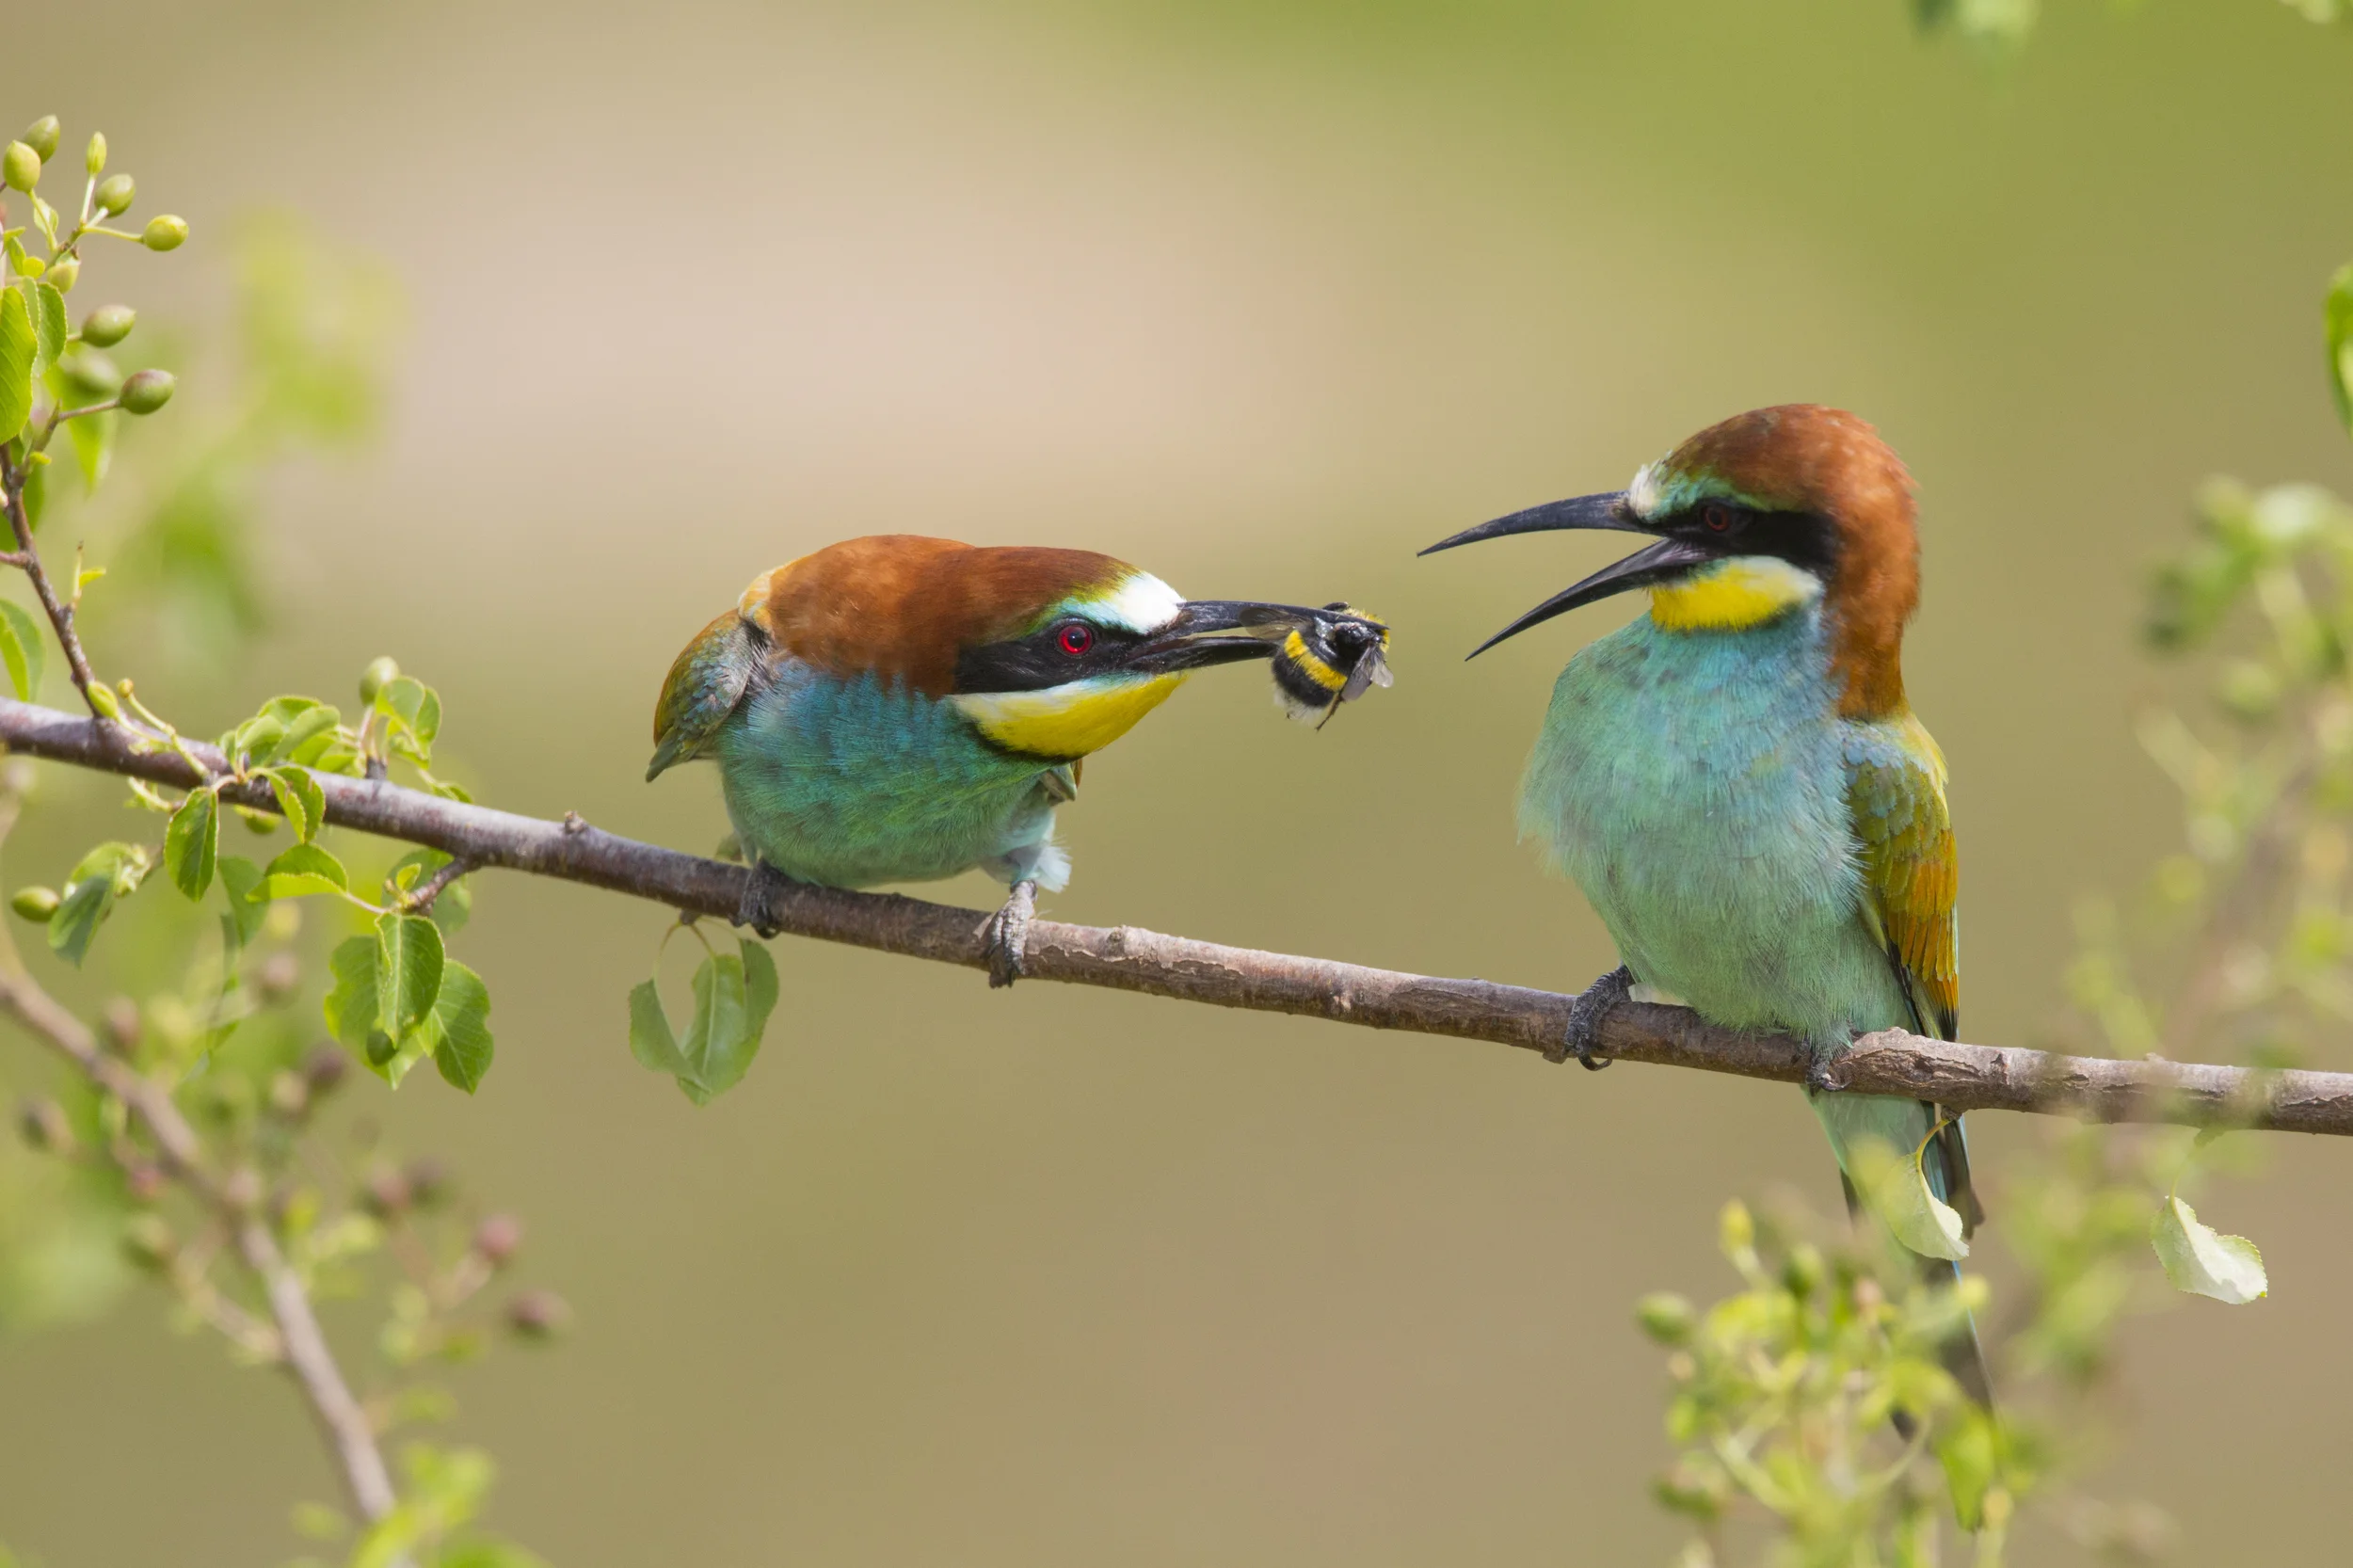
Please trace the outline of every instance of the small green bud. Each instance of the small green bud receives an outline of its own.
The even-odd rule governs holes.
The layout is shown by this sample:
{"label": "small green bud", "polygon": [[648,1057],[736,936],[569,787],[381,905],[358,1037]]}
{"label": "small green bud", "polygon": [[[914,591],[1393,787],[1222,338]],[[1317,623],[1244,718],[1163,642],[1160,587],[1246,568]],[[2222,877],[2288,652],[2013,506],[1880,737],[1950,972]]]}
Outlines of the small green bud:
{"label": "small green bud", "polygon": [[70,294],[78,279],[80,262],[78,257],[70,256],[55,263],[47,269],[46,280],[62,294]]}
{"label": "small green bud", "polygon": [[1745,1205],[1736,1199],[1726,1204],[1720,1216],[1720,1243],[1722,1251],[1728,1255],[1748,1252],[1754,1244],[1754,1225],[1753,1217]]}
{"label": "small green bud", "polygon": [[38,184],[41,170],[41,157],[32,147],[22,141],[11,141],[0,155],[0,177],[8,188],[30,193]]}
{"label": "small green bud", "polygon": [[390,656],[381,656],[370,663],[363,672],[360,683],[360,696],[363,704],[373,705],[380,692],[400,675],[399,665]]}
{"label": "small green bud", "polygon": [[107,142],[103,133],[92,133],[86,152],[86,169],[90,176],[95,177],[104,171],[107,156]]}
{"label": "small green bud", "polygon": [[141,243],[151,250],[161,252],[175,249],[187,239],[189,232],[187,223],[178,216],[165,215],[150,220],[141,236]]}
{"label": "small green bud", "polygon": [[1643,1332],[1656,1342],[1667,1346],[1681,1345],[1689,1339],[1695,1323],[1694,1308],[1688,1300],[1677,1294],[1662,1292],[1644,1296],[1637,1305],[1637,1316]]}
{"label": "small green bud", "polygon": [[20,1108],[18,1123],[21,1135],[27,1145],[37,1150],[66,1152],[72,1149],[75,1142],[70,1122],[62,1107],[50,1098],[24,1101]]}
{"label": "small green bud", "polygon": [[83,343],[93,347],[102,348],[114,346],[127,337],[136,325],[136,313],[133,308],[122,305],[108,305],[94,310],[84,320],[80,333]]}
{"label": "small green bud", "polygon": [[92,399],[102,399],[115,395],[123,385],[123,374],[108,357],[92,349],[65,356],[60,361],[59,368],[69,386],[77,393]]}
{"label": "small green bud", "polygon": [[133,1217],[124,1229],[122,1242],[125,1253],[136,1266],[158,1271],[168,1264],[176,1249],[176,1240],[168,1225],[159,1215],[143,1213]]}
{"label": "small green bud", "polygon": [[89,704],[101,716],[110,720],[119,720],[120,715],[120,705],[113,692],[101,684],[94,684],[88,688],[87,697]]}
{"label": "small green bud", "polygon": [[1825,1270],[1825,1262],[1820,1251],[1810,1243],[1801,1243],[1793,1248],[1783,1264],[1783,1282],[1792,1295],[1801,1300],[1811,1298],[1822,1283]]}
{"label": "small green bud", "polygon": [[31,123],[23,134],[22,139],[24,144],[30,146],[39,157],[45,162],[55,156],[59,142],[61,126],[57,117],[50,114]]}
{"label": "small green bud", "polygon": [[39,886],[28,886],[18,890],[10,899],[10,908],[20,918],[36,923],[47,921],[61,904],[60,895],[54,888]]}
{"label": "small green bud", "polygon": [[125,412],[143,416],[159,410],[169,401],[176,387],[175,378],[168,372],[151,368],[135,373],[124,382],[120,395],[120,406]]}
{"label": "small green bud", "polygon": [[94,202],[100,212],[108,216],[116,216],[127,210],[133,203],[136,194],[136,183],[129,174],[119,173],[105,179],[99,184],[94,194]]}

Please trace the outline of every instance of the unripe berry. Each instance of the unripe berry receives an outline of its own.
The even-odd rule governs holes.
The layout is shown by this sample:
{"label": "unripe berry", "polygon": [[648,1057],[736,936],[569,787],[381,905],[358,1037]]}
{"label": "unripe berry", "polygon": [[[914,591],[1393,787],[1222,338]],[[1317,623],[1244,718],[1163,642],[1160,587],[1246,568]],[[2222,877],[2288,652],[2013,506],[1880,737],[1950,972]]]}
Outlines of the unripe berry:
{"label": "unripe berry", "polygon": [[152,250],[161,252],[175,249],[187,239],[189,232],[187,223],[178,216],[165,215],[152,219],[142,232],[141,243]]}
{"label": "unripe berry", "polygon": [[400,671],[396,662],[387,655],[372,661],[363,671],[360,683],[360,696],[362,703],[372,705],[383,688],[398,678]]}
{"label": "unripe berry", "polygon": [[124,383],[120,397],[121,409],[135,415],[147,415],[158,410],[169,401],[176,387],[175,378],[168,373],[155,368],[136,372]]}
{"label": "unripe berry", "polygon": [[107,155],[107,142],[103,133],[92,133],[86,152],[86,170],[93,178],[102,173],[105,166]]}
{"label": "unripe berry", "polygon": [[1656,1342],[1668,1346],[1681,1345],[1689,1337],[1695,1323],[1695,1314],[1690,1303],[1682,1296],[1671,1293],[1657,1293],[1643,1297],[1637,1306],[1638,1319],[1644,1333]]}
{"label": "unripe berry", "polygon": [[30,193],[38,184],[41,170],[41,159],[34,149],[22,141],[11,141],[0,155],[0,177],[8,188]]}
{"label": "unripe berry", "polygon": [[493,1268],[504,1265],[519,1248],[522,1238],[520,1223],[513,1217],[504,1214],[493,1214],[484,1218],[477,1226],[472,1240],[472,1250]]}
{"label": "unripe berry", "polygon": [[136,183],[127,173],[118,173],[101,182],[94,192],[95,205],[100,212],[108,216],[116,216],[127,210],[135,200]]}
{"label": "unripe berry", "polygon": [[104,1004],[100,1014],[100,1032],[103,1040],[116,1054],[127,1058],[134,1055],[141,1038],[143,1026],[139,1005],[130,997],[116,997]]}
{"label": "unripe berry", "polygon": [[72,1128],[63,1109],[54,1099],[26,1100],[19,1110],[19,1130],[25,1143],[34,1149],[56,1152],[70,1152],[74,1143]]}
{"label": "unripe berry", "polygon": [[508,1324],[520,1337],[542,1340],[552,1337],[569,1322],[569,1306],[552,1292],[536,1290],[520,1293],[508,1304],[506,1314]]}
{"label": "unripe berry", "polygon": [[45,116],[30,124],[23,134],[22,139],[45,162],[54,156],[59,143],[61,125],[56,116]]}
{"label": "unripe berry", "polygon": [[76,392],[91,398],[109,398],[120,390],[123,380],[122,373],[108,357],[102,353],[87,350],[62,358],[59,368],[67,382]]}
{"label": "unripe berry", "polygon": [[41,922],[50,919],[60,904],[60,895],[54,889],[45,887],[32,886],[19,889],[10,900],[10,907],[15,914],[27,921]]}
{"label": "unripe berry", "polygon": [[61,295],[71,293],[78,277],[80,262],[78,257],[69,256],[53,264],[44,275],[46,280],[58,290]]}
{"label": "unripe berry", "polygon": [[322,1045],[312,1048],[305,1057],[302,1067],[302,1074],[313,1096],[323,1096],[331,1092],[344,1082],[349,1070],[348,1061],[342,1050],[332,1046]]}
{"label": "unripe berry", "polygon": [[405,1176],[400,1171],[385,1168],[373,1173],[363,1186],[359,1198],[360,1207],[380,1219],[392,1219],[404,1214],[411,1206],[413,1194]]}
{"label": "unripe berry", "polygon": [[124,1250],[134,1263],[146,1269],[161,1269],[168,1263],[176,1248],[176,1240],[168,1224],[157,1214],[144,1213],[133,1217],[124,1229],[122,1240]]}

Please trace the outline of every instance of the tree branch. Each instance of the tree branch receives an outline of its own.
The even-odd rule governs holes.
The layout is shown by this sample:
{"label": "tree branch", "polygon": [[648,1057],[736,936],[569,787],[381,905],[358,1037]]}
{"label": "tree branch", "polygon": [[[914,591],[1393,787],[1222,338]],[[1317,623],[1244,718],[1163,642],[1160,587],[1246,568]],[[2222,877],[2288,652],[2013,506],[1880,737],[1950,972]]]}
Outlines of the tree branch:
{"label": "tree branch", "polygon": [[[1024,978],[1097,985],[1185,1000],[1501,1044],[1541,1052],[1562,1036],[1573,997],[1478,980],[1443,979],[1209,943],[1127,927],[1098,928],[1039,920],[1031,925]],[[1833,1089],[1929,1098],[1952,1111],[2002,1110],[2074,1115],[2101,1121],[2153,1121],[2353,1136],[2353,1074],[2117,1061],[1942,1042],[1894,1030],[1865,1036],[1829,1069]],[[446,800],[378,780],[319,775],[329,824],[437,849],[480,867],[516,870],[644,898],[695,916],[731,918],[744,890],[744,869],[605,834],[572,815],[554,823]],[[769,914],[785,933],[984,969],[986,913],[906,898],[787,884]],[[1611,1011],[1600,1031],[1603,1053],[1620,1059],[1803,1084],[1815,1066],[1810,1048],[1793,1038],[1718,1029],[1683,1008],[1627,1002]],[[120,728],[0,698],[0,743],[13,751],[185,789],[205,781],[183,755],[139,744]],[[226,799],[265,811],[276,806],[260,783],[223,789]],[[189,745],[204,768],[227,769],[212,748]]]}
{"label": "tree branch", "polygon": [[345,1381],[320,1327],[306,1288],[256,1208],[261,1198],[257,1183],[221,1177],[204,1163],[201,1142],[166,1089],[104,1050],[84,1024],[24,973],[0,968],[0,1010],[72,1062],[93,1083],[122,1101],[151,1133],[166,1170],[219,1216],[233,1240],[239,1258],[260,1284],[276,1331],[280,1359],[299,1386],[333,1452],[351,1500],[366,1519],[376,1521],[393,1510],[396,1496],[372,1424]]}

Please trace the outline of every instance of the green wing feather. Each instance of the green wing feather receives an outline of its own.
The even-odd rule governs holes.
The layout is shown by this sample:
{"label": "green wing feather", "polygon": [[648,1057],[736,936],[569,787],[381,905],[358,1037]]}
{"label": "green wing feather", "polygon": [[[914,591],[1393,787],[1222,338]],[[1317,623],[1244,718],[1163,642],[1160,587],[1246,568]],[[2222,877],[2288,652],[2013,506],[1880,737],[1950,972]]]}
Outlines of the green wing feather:
{"label": "green wing feather", "polygon": [[1849,747],[1848,798],[1871,917],[1918,1015],[1920,1030],[1948,1040],[1958,1036],[1957,850],[1946,800],[1945,762],[1931,736],[1908,712],[1898,719],[1872,726],[1866,743]]}
{"label": "green wing feather", "polygon": [[658,700],[654,729],[656,747],[645,776],[650,781],[673,764],[698,758],[735,710],[765,658],[768,645],[763,634],[737,610],[730,610],[711,622],[678,656],[668,674]]}

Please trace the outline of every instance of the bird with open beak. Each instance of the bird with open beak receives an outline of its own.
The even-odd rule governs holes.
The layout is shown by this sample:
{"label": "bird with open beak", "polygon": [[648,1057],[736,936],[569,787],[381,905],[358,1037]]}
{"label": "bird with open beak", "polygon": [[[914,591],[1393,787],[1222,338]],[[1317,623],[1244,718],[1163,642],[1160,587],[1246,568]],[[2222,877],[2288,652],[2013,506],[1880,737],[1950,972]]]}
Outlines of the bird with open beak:
{"label": "bird with open beak", "polygon": [[904,534],[845,540],[762,574],[677,657],[658,701],[648,780],[680,761],[712,759],[738,842],[755,870],[736,920],[767,935],[776,876],[841,888],[944,878],[977,868],[1011,885],[990,931],[991,984],[1016,979],[1036,890],[1064,888],[1070,861],[1054,839],[1056,808],[1076,797],[1084,758],[1117,740],[1200,667],[1256,659],[1273,662],[1277,702],[1295,717],[1318,721],[1373,684],[1387,684],[1385,625],[1337,604],[1321,610],[1250,601],[1186,600],[1160,578],[1108,556],[1080,550],[974,546]]}
{"label": "bird with open beak", "polygon": [[[1866,1141],[1911,1160],[1953,1219],[1902,1233],[1932,1276],[1949,1280],[1977,1215],[1960,1121],[1919,1100],[1828,1093],[1823,1071],[1862,1032],[1897,1027],[1952,1040],[1957,1031],[1956,855],[1942,754],[1907,702],[1900,665],[1902,633],[1917,604],[1919,573],[1913,486],[1898,457],[1861,418],[1831,408],[1795,405],[1752,410],[1702,431],[1637,473],[1628,488],[1535,506],[1456,534],[1430,550],[1550,530],[1612,530],[1646,536],[1654,542],[1543,601],[1482,645],[1475,653],[1577,608],[1636,589],[1648,593],[1648,613],[1577,652],[1561,674],[1522,783],[1519,825],[1581,889],[1613,936],[1623,964],[1580,997],[1561,1051],[1594,1067],[1598,1021],[1636,985],[1728,1027],[1795,1033],[1813,1044],[1818,1067],[1809,1097],[1837,1154],[1851,1205],[1869,1176],[1857,1153]],[[1949,1346],[1953,1373],[1982,1402],[1989,1394],[1974,1332]]]}

